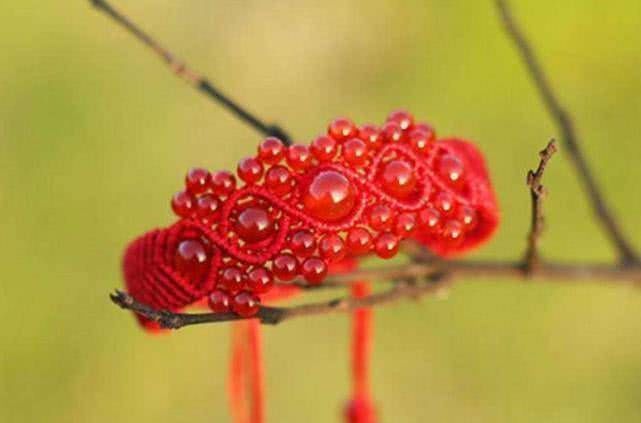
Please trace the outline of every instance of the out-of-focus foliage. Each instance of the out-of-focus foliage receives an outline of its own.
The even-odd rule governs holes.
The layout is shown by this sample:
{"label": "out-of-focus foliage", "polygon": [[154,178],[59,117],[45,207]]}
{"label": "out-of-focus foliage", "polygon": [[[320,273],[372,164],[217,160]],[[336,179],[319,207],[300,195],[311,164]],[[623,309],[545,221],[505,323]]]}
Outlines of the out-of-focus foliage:
{"label": "out-of-focus foliage", "polygon": [[[120,285],[119,260],[124,245],[136,234],[171,221],[168,200],[188,167],[231,168],[239,157],[252,153],[260,137],[167,72],[152,55],[83,1],[49,2],[27,0],[0,4],[0,268],[2,272],[0,288],[0,422],[209,422],[226,420],[225,377],[229,327],[222,325],[190,328],[168,336],[148,337],[135,326],[132,318],[109,303],[106,293]],[[118,4],[194,66],[263,117],[276,119],[304,142],[320,132],[332,116],[346,114],[359,121],[381,121],[389,110],[401,106],[434,123],[441,134],[456,134],[476,140],[487,154],[504,215],[501,231],[476,257],[515,257],[523,246],[529,209],[524,173],[536,163],[536,153],[556,132],[499,25],[491,1],[404,1],[124,1]],[[385,422],[632,422],[641,420],[641,293],[631,288],[486,280],[457,283],[446,301],[433,299],[381,309],[378,313],[373,383]],[[641,247],[641,168],[638,164],[641,105],[641,3],[637,1],[514,1],[515,12],[535,44],[565,104],[574,110],[587,155],[626,229]],[[340,403],[348,394],[347,322],[345,315],[294,321],[265,331],[270,422],[336,422]],[[545,255],[561,259],[610,260],[612,254],[583,201],[573,173],[561,153],[546,173],[548,228],[543,245]]]}

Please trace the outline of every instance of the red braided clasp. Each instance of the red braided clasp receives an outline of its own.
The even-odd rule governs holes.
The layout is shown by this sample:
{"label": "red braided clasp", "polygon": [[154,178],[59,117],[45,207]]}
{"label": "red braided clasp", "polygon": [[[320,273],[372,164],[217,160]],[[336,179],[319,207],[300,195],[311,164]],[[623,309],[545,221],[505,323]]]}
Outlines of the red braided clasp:
{"label": "red braided clasp", "polygon": [[127,289],[134,298],[156,308],[177,310],[208,296],[213,311],[233,311],[245,318],[257,313],[260,296],[271,290],[275,279],[287,282],[300,275],[311,284],[322,283],[330,264],[372,252],[383,258],[395,256],[401,239],[412,238],[440,256],[452,256],[471,249],[488,239],[499,223],[498,208],[482,155],[471,143],[454,138],[437,140],[434,130],[426,124],[416,124],[407,112],[394,112],[382,127],[367,125],[358,127],[346,119],[336,119],[330,124],[326,135],[319,136],[309,145],[284,146],[277,138],[267,138],[260,144],[257,156],[241,160],[236,173],[243,183],[239,184],[234,174],[224,171],[212,172],[193,168],[186,177],[186,189],[173,196],[172,207],[180,219],[169,228],[152,231],[133,241],[124,255],[124,272]]}

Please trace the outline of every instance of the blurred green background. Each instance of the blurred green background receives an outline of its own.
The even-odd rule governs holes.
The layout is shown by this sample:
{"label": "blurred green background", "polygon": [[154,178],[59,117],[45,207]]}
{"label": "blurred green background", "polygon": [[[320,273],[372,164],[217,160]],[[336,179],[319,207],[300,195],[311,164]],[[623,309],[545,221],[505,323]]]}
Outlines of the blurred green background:
{"label": "blurred green background", "polygon": [[[167,201],[189,167],[232,168],[237,159],[253,152],[259,136],[172,75],[150,53],[84,1],[47,2],[28,0],[0,3],[0,267],[3,273],[0,288],[0,422],[227,422],[225,383],[229,327],[222,325],[187,328],[169,336],[149,337],[108,301],[107,294],[121,284],[119,261],[125,243],[143,231],[172,221]],[[198,70],[265,119],[275,119],[302,140],[310,140],[336,115],[349,115],[359,122],[380,122],[392,108],[404,107],[436,125],[440,134],[457,134],[477,141],[488,157],[504,216],[499,234],[474,257],[517,257],[523,246],[529,218],[529,198],[524,183],[526,170],[536,165],[536,152],[557,133],[500,26],[491,1],[449,0],[197,1],[117,0],[116,4]],[[373,386],[385,422],[641,422],[641,292],[624,287],[485,280],[457,283],[444,301],[432,298],[377,310]],[[532,39],[565,104],[573,110],[588,158],[631,239],[641,240],[639,181],[641,94],[641,2],[588,0],[540,1],[514,0],[514,11]],[[265,329],[270,422],[338,422],[339,405],[348,396],[348,322],[345,315],[299,320]],[[614,256],[586,206],[571,169],[560,154],[546,173],[548,225],[543,246],[546,257],[608,261]]]}

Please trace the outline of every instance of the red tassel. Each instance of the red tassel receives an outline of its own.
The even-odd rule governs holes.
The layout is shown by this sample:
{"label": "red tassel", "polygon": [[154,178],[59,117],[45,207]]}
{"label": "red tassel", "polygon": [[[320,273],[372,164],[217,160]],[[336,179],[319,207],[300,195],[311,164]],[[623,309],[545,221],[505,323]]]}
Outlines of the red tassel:
{"label": "red tassel", "polygon": [[265,423],[264,369],[262,355],[262,340],[260,323],[257,319],[248,321],[237,322],[232,325],[232,347],[229,371],[228,392],[231,416],[234,423]]}
{"label": "red tassel", "polygon": [[[345,410],[345,422],[350,423],[377,423],[376,411],[371,396],[369,370],[373,330],[372,321],[372,310],[368,308],[360,308],[353,312],[352,319],[352,375],[353,383],[351,400],[347,404]],[[371,290],[368,282],[363,281],[352,284],[352,297],[359,298],[369,295]]]}

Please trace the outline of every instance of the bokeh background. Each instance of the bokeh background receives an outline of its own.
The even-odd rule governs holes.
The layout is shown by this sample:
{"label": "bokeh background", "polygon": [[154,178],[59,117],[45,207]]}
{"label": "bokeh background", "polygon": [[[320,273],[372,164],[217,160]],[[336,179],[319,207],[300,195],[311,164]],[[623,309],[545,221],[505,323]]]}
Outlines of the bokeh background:
{"label": "bokeh background", "polygon": [[[121,284],[119,263],[123,246],[135,235],[173,220],[167,202],[189,167],[232,168],[237,159],[252,152],[261,137],[169,73],[153,56],[85,1],[48,2],[26,0],[0,3],[0,323],[0,422],[227,422],[225,382],[229,326],[191,327],[168,336],[148,337],[106,295]],[[116,4],[187,61],[263,118],[278,121],[303,142],[318,134],[332,117],[347,114],[359,122],[380,122],[390,110],[402,106],[436,125],[440,134],[457,134],[477,141],[488,157],[504,217],[500,232],[475,258],[515,258],[521,253],[529,217],[529,199],[524,183],[526,170],[536,165],[536,152],[557,133],[499,24],[491,1],[447,0],[200,1],[117,0]],[[456,283],[446,300],[431,298],[377,310],[373,383],[384,421],[391,422],[641,422],[641,292],[629,287],[488,280]],[[565,104],[574,111],[587,155],[627,232],[641,248],[640,154],[641,110],[641,2],[617,0],[514,0],[514,11],[532,39]],[[345,315],[298,320],[265,329],[270,422],[338,422],[339,407],[348,394],[348,322]],[[585,203],[571,168],[560,154],[546,173],[548,225],[543,247],[548,258],[609,261],[614,256]]]}

